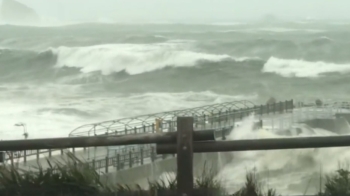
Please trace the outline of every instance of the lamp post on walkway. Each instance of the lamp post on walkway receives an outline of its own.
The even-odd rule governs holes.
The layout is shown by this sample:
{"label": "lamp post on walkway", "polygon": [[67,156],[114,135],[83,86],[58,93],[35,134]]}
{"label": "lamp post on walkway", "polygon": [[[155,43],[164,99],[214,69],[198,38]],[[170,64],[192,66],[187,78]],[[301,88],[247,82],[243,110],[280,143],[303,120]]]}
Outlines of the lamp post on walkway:
{"label": "lamp post on walkway", "polygon": [[23,127],[23,135],[25,139],[27,139],[29,135],[28,134],[26,126],[26,124],[22,123],[16,123],[15,126],[19,126]]}

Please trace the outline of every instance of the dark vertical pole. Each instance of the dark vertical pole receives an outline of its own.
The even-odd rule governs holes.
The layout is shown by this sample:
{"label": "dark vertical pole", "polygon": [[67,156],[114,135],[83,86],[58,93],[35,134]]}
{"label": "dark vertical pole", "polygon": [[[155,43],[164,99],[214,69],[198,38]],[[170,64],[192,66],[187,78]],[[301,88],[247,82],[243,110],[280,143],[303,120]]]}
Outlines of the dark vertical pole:
{"label": "dark vertical pole", "polygon": [[144,124],[143,126],[143,130],[144,134],[146,132],[146,128]]}
{"label": "dark vertical pole", "polygon": [[155,149],[153,145],[151,148],[151,161],[154,162],[155,160]]}
{"label": "dark vertical pole", "polygon": [[193,118],[189,117],[177,117],[177,133],[178,131],[177,138],[177,196],[192,196],[194,182],[193,184],[194,177],[193,179]]}
{"label": "dark vertical pole", "polygon": [[10,153],[10,155],[11,167],[14,168],[14,154],[12,150]]}
{"label": "dark vertical pole", "polygon": [[106,157],[105,160],[105,173],[109,173],[108,172],[109,163],[108,165],[109,162],[109,157]]}
{"label": "dark vertical pole", "polygon": [[27,159],[27,150],[24,150],[24,163],[26,163]]}
{"label": "dark vertical pole", "polygon": [[75,153],[75,148],[73,146],[72,151],[74,155]]}
{"label": "dark vertical pole", "polygon": [[280,113],[283,113],[283,102],[281,102],[279,103],[280,107],[279,110],[280,108]]}
{"label": "dark vertical pole", "polygon": [[120,154],[117,154],[117,170],[120,170]]}
{"label": "dark vertical pole", "polygon": [[37,160],[39,160],[40,152],[39,148],[37,151]]}
{"label": "dark vertical pole", "polygon": [[63,149],[60,149],[61,153],[62,156],[63,154]]}
{"label": "dark vertical pole", "polygon": [[129,168],[132,168],[133,163],[132,156],[132,151],[129,151]]}
{"label": "dark vertical pole", "polygon": [[92,165],[93,169],[96,169],[95,164],[95,159],[92,160]]}
{"label": "dark vertical pole", "polygon": [[222,129],[221,134],[222,132],[222,140],[225,140],[226,139],[225,135],[226,137],[225,130],[226,129]]}
{"label": "dark vertical pole", "polygon": [[141,148],[140,151],[141,166],[142,164],[143,166],[143,148]]}
{"label": "dark vertical pole", "polygon": [[52,156],[52,149],[49,149],[49,158],[53,157]]}

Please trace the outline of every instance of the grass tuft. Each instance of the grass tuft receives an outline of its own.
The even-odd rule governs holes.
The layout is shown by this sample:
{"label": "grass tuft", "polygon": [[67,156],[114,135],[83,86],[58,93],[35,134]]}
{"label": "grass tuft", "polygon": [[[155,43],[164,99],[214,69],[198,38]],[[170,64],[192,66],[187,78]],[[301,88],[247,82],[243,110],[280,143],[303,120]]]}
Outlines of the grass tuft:
{"label": "grass tuft", "polygon": [[[169,176],[165,179],[159,180],[155,182],[149,182],[149,189],[145,190],[139,185],[132,186],[119,184],[112,187],[108,186],[101,182],[100,175],[88,164],[78,159],[73,154],[69,153],[67,155],[68,159],[62,163],[58,162],[53,162],[47,159],[49,167],[45,169],[38,163],[38,167],[31,171],[23,170],[10,166],[0,166],[0,195],[3,196],[93,196],[156,196],[168,195],[166,196],[176,195],[177,180]],[[201,174],[194,182],[195,189],[194,196],[230,196],[226,192],[220,181],[215,178],[216,175],[211,168],[205,163]],[[325,177],[325,183],[322,191],[317,195],[322,196],[350,196],[350,171],[347,169],[339,169],[335,172]],[[264,191],[257,175],[255,172],[247,172],[244,186],[231,196],[277,196],[275,188]]]}

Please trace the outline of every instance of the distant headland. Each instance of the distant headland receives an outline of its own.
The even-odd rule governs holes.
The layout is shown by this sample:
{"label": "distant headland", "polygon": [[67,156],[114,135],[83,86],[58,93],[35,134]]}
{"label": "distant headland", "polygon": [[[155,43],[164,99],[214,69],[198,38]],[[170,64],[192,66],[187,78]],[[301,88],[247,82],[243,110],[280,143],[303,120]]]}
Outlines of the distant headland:
{"label": "distant headland", "polygon": [[31,8],[26,5],[23,4],[14,0],[2,0],[2,2],[0,10],[0,22],[3,23],[18,25],[34,25],[39,23],[40,22],[40,18],[38,14]]}

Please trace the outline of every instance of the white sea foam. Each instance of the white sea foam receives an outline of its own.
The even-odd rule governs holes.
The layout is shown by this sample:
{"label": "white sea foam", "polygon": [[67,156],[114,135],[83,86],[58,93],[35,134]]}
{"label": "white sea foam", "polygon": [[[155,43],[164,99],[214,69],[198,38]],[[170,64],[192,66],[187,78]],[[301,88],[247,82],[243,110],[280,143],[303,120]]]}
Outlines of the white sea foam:
{"label": "white sea foam", "polygon": [[[249,172],[255,171],[259,177],[264,188],[276,188],[278,193],[289,194],[303,194],[304,190],[308,194],[312,194],[317,192],[319,188],[319,174],[321,167],[323,175],[336,170],[339,162],[347,161],[350,156],[349,148],[326,148],[322,149],[306,149],[284,150],[256,151],[233,152],[234,159],[221,170],[217,177],[224,183],[229,192],[234,192],[239,190],[245,183],[245,175]],[[275,133],[264,129],[254,130],[252,128],[255,121],[253,116],[247,118],[242,122],[241,126],[235,129],[227,138],[231,140],[248,139],[275,138],[284,137],[317,136],[328,136],[337,134],[326,130],[318,129],[311,130],[301,128],[302,133],[297,135],[287,136],[276,135]]]}
{"label": "white sea foam", "polygon": [[25,88],[19,88],[8,86],[6,90],[1,91],[0,98],[0,106],[3,110],[0,114],[0,124],[2,125],[0,131],[0,139],[6,140],[23,138],[23,129],[13,125],[21,121],[27,125],[30,138],[61,137],[67,136],[72,130],[80,125],[102,121],[166,111],[195,107],[205,105],[225,102],[246,99],[255,99],[256,95],[229,95],[217,94],[209,91],[201,92],[193,92],[171,93],[162,92],[146,93],[124,94],[115,93],[111,96],[97,95],[86,96],[86,92],[75,85],[47,85],[43,86],[29,86]]}
{"label": "white sea foam", "polygon": [[316,62],[312,62],[308,61],[291,59],[281,59],[273,57],[270,57],[263,67],[262,72],[266,72],[275,73],[280,75],[284,77],[307,77],[312,78],[319,77],[326,73],[346,73],[350,72],[350,64],[342,64],[328,63],[320,61]]}
{"label": "white sea foam", "polygon": [[84,73],[99,71],[104,75],[108,75],[114,72],[119,72],[124,70],[130,74],[139,74],[160,69],[167,67],[186,67],[195,66],[198,61],[206,61],[217,62],[226,59],[232,59],[232,57],[224,54],[222,55],[203,53],[192,51],[184,44],[176,42],[174,43],[168,42],[170,43],[154,44],[120,44],[100,45],[84,47],[60,47],[52,50],[58,56],[56,67],[74,67],[79,68]]}

